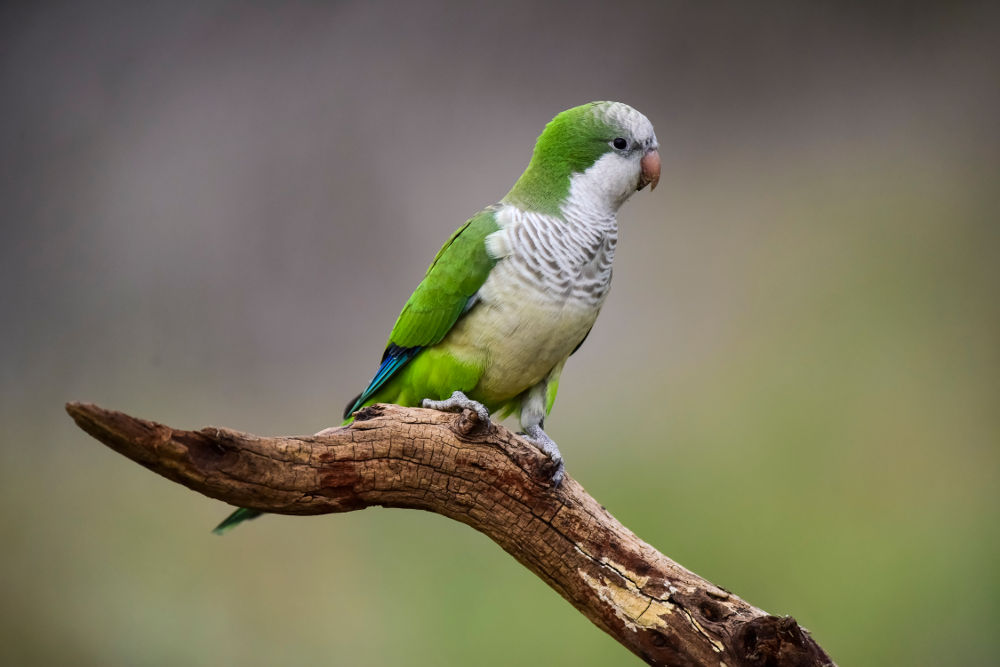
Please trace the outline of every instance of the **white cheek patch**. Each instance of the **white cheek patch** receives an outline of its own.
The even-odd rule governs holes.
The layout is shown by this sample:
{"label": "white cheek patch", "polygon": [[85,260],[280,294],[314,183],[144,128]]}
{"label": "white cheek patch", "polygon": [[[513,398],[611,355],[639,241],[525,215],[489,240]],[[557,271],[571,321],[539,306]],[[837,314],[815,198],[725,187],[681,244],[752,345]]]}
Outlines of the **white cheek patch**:
{"label": "white cheek patch", "polygon": [[613,152],[606,153],[584,172],[575,174],[571,178],[569,197],[567,204],[602,215],[614,215],[625,200],[634,193],[641,170],[638,159],[634,160]]}

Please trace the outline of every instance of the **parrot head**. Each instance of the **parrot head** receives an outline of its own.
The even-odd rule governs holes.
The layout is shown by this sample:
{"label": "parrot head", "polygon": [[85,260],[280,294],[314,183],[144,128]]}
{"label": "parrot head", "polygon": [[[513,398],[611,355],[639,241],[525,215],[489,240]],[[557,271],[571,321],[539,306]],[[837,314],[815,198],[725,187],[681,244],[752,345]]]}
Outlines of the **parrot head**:
{"label": "parrot head", "polygon": [[569,206],[583,206],[613,213],[634,193],[649,185],[651,190],[655,188],[660,176],[660,160],[657,141],[652,124],[642,113],[621,102],[593,102],[561,112],[546,126],[536,143],[531,162],[503,201],[523,208],[553,214],[563,213]]}

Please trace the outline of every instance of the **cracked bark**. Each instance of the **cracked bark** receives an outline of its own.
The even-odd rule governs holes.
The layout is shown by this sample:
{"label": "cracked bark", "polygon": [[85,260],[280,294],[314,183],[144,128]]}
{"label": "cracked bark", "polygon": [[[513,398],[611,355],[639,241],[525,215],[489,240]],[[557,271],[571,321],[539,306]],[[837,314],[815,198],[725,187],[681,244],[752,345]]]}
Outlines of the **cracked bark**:
{"label": "cracked bark", "polygon": [[677,564],[631,533],[569,476],[555,491],[548,482],[550,460],[499,424],[484,423],[470,410],[457,415],[381,404],[361,411],[351,426],[328,429],[314,436],[264,437],[213,427],[188,432],[84,403],[69,403],[65,409],[83,430],[118,452],[161,475],[208,496],[236,505],[274,513],[305,515],[352,511],[374,505],[428,510],[454,519],[481,531],[558,592],[591,621],[649,664],[796,667],[832,665],[830,658],[792,618],[772,616]]}

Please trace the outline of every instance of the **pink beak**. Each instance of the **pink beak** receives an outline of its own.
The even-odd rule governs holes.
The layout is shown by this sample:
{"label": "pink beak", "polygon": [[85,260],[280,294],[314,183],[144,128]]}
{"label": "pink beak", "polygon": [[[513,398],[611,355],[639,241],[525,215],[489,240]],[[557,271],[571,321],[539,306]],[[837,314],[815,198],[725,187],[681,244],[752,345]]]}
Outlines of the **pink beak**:
{"label": "pink beak", "polygon": [[641,169],[641,175],[638,184],[637,190],[642,190],[646,185],[650,185],[651,192],[655,188],[658,183],[660,175],[661,162],[659,154],[656,149],[652,149],[645,154],[641,159],[640,163]]}

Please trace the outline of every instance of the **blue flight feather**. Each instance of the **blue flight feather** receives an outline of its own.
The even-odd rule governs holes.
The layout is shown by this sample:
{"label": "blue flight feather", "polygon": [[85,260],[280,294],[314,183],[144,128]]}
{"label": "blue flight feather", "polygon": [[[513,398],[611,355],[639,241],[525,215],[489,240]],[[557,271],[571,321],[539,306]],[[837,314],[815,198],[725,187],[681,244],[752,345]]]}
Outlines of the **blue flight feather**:
{"label": "blue flight feather", "polygon": [[352,413],[359,409],[362,404],[370,398],[394,375],[419,353],[424,347],[401,347],[391,343],[386,349],[381,363],[375,375],[367,387],[355,400],[352,404],[348,404],[344,414],[345,419],[349,418]]}

